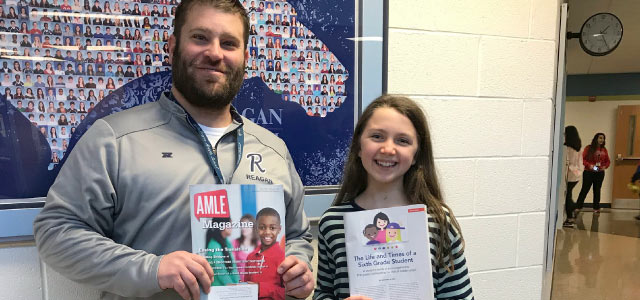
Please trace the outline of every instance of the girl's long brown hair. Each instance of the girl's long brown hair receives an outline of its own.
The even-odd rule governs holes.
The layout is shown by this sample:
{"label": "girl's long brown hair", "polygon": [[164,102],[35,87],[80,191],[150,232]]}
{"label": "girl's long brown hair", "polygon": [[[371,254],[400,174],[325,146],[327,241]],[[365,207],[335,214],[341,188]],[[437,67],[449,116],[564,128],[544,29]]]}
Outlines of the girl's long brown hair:
{"label": "girl's long brown hair", "polygon": [[[595,160],[594,156],[595,152],[598,148],[605,148],[606,141],[606,137],[604,133],[596,133],[593,138],[591,143],[588,149],[586,149],[587,151],[587,156],[586,154],[587,159],[591,160]],[[601,145],[598,144],[598,138],[601,134],[605,139],[605,143]]]}
{"label": "girl's long brown hair", "polygon": [[[364,128],[376,109],[383,107],[392,108],[408,118],[416,129],[418,146],[415,156],[415,162],[404,175],[403,181],[404,191],[408,200],[412,204],[425,204],[430,214],[439,226],[440,230],[435,232],[438,236],[436,248],[436,260],[438,265],[445,268],[452,273],[455,265],[451,247],[452,242],[449,236],[449,231],[451,226],[458,231],[463,243],[460,227],[448,206],[444,203],[440,189],[434,164],[433,151],[429,130],[424,112],[415,102],[406,97],[394,95],[383,95],[374,100],[364,111],[355,128],[348,158],[346,163],[341,187],[332,205],[338,205],[352,201],[367,188],[367,174],[358,155],[361,149],[360,141]],[[445,263],[445,255],[448,259],[448,264]],[[447,210],[449,215],[449,220],[447,220]]]}

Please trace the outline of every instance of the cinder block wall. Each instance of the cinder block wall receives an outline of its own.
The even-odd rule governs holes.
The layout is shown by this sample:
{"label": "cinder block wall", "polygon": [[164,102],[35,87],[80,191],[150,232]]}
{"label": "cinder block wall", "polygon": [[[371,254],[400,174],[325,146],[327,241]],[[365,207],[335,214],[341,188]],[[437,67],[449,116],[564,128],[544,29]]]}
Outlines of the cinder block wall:
{"label": "cinder block wall", "polygon": [[460,0],[454,1],[432,0],[390,0],[389,37],[389,92],[408,95],[423,106],[429,118],[438,169],[446,198],[459,220],[466,240],[468,261],[476,299],[508,300],[515,299],[541,299],[542,285],[546,204],[548,189],[553,107],[552,102],[554,96],[560,1],[556,0]]}

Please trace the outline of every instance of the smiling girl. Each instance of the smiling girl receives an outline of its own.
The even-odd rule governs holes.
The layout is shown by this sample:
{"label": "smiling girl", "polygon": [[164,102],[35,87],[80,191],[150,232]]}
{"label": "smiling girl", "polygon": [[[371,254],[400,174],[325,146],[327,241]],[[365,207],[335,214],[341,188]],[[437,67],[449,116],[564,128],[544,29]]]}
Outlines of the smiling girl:
{"label": "smiling girl", "polygon": [[[406,97],[390,95],[384,95],[373,101],[364,111],[356,126],[340,190],[332,206],[323,215],[319,224],[318,249],[318,266],[317,285],[313,299],[371,299],[363,296],[350,295],[346,262],[346,254],[343,213],[415,204],[423,204],[427,206],[429,231],[432,232],[430,242],[434,295],[436,299],[473,299],[473,295],[464,253],[464,244],[460,228],[452,212],[444,202],[440,189],[434,164],[433,151],[426,119],[424,113],[416,103]],[[374,226],[388,228],[391,223],[382,219],[375,219]]]}

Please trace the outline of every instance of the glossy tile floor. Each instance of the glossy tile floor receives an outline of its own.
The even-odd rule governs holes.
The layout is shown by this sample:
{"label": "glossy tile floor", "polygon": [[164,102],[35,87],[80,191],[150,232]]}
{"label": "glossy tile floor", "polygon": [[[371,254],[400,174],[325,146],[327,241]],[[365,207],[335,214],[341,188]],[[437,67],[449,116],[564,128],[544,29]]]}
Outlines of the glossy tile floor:
{"label": "glossy tile floor", "polygon": [[591,212],[581,212],[574,228],[563,228],[558,230],[552,288],[552,300],[623,300],[640,299],[640,221],[635,220],[634,216],[639,215],[640,211],[634,210],[604,209],[598,217]]}

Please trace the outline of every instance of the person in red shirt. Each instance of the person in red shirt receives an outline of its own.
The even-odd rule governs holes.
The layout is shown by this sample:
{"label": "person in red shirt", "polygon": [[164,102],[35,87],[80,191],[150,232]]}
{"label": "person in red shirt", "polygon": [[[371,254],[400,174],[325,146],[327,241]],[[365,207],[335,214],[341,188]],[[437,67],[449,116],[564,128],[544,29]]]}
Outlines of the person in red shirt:
{"label": "person in red shirt", "polygon": [[71,5],[68,2],[68,0],[63,0],[63,4],[60,7],[61,10],[64,11],[71,11],[72,9]]}
{"label": "person in red shirt", "polygon": [[273,208],[268,207],[260,210],[256,216],[257,222],[258,234],[260,238],[261,245],[248,255],[245,270],[250,273],[244,275],[244,280],[248,282],[259,284],[258,298],[261,300],[285,300],[285,293],[284,282],[281,276],[277,271],[278,267],[285,257],[284,251],[279,245],[277,239],[281,229],[281,221],[279,213]]}
{"label": "person in red shirt", "polygon": [[134,49],[133,47],[133,53],[143,53],[144,51],[142,47],[141,46],[140,42],[136,42],[135,47]]}
{"label": "person in red shirt", "polygon": [[37,22],[33,22],[31,31],[30,29],[29,32],[29,34],[36,35],[41,35],[42,33],[38,26]]}
{"label": "person in red shirt", "polygon": [[583,179],[582,186],[574,213],[576,216],[583,207],[584,201],[592,185],[593,185],[593,210],[594,214],[600,214],[600,192],[605,175],[605,171],[610,165],[610,161],[607,149],[605,147],[605,142],[606,138],[604,133],[596,133],[592,140],[591,144],[587,146],[583,149],[583,164],[585,168],[583,172]]}

